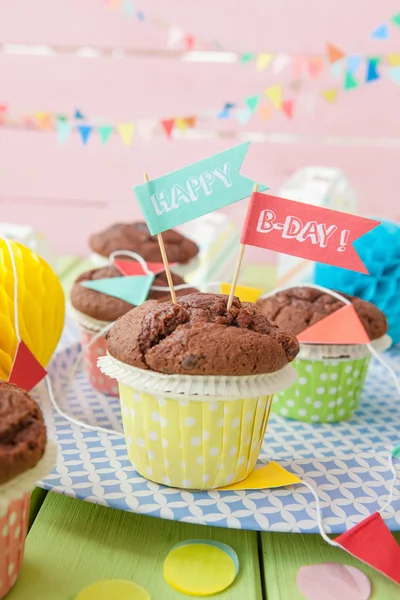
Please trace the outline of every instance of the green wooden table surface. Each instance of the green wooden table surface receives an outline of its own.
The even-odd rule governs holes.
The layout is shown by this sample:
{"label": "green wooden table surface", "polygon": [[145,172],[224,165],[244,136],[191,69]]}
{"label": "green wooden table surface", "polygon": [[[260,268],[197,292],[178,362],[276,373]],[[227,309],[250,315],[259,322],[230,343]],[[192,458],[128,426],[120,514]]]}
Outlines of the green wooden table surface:
{"label": "green wooden table surface", "polygon": [[[170,549],[180,541],[191,539],[213,539],[230,545],[236,550],[240,561],[240,572],[236,581],[228,590],[216,596],[222,600],[299,600],[303,598],[296,586],[296,574],[300,566],[330,561],[339,562],[355,566],[368,575],[373,583],[372,600],[395,600],[400,598],[400,588],[379,574],[339,549],[329,546],[317,535],[278,533],[262,533],[206,527],[152,518],[92,504],[36,489],[32,496],[29,533],[27,538],[24,564],[18,581],[6,600],[73,600],[80,590],[91,583],[108,578],[127,578],[145,587],[153,600],[179,600],[185,597],[169,587],[163,578],[163,562]],[[91,264],[83,264],[72,258],[64,258],[63,282],[68,289],[77,274]],[[257,269],[249,268],[242,284],[257,285]],[[395,537],[400,544],[400,533]]]}

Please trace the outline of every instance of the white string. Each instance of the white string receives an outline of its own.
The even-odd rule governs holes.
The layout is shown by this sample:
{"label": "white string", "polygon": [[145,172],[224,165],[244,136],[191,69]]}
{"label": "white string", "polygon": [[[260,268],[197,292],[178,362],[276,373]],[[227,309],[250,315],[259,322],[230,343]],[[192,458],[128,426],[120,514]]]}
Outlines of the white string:
{"label": "white string", "polygon": [[[397,392],[400,396],[400,382],[394,370],[390,366],[375,349],[370,342],[364,345],[366,345],[369,351],[387,371],[390,375],[393,380]],[[316,289],[328,294],[337,299],[343,303],[347,305],[352,305],[352,302],[339,293],[316,284],[306,284],[295,286],[298,287],[307,287]],[[267,298],[272,296],[278,293],[292,288],[294,286],[287,286],[278,288],[268,293],[263,295],[262,298]]]}
{"label": "white string", "polygon": [[338,543],[328,537],[324,530],[322,518],[322,512],[318,495],[314,488],[310,484],[303,480],[302,479],[302,483],[310,490],[314,497],[316,504],[316,519],[319,531],[321,536],[328,544],[332,546],[341,547]]}
{"label": "white string", "polygon": [[15,332],[18,342],[21,342],[21,338],[19,328],[18,302],[18,275],[15,260],[14,253],[11,245],[9,240],[4,237],[0,237],[5,243],[7,247],[9,254],[12,268],[13,272],[14,286],[14,299],[13,297],[14,305],[14,324]]}
{"label": "white string", "polygon": [[109,255],[109,259],[113,265],[116,257],[121,256],[125,256],[132,258],[140,263],[143,269],[147,275],[154,275],[148,267],[146,262],[140,255],[132,251],[126,250],[118,250],[113,252]]}
{"label": "white string", "polygon": [[389,451],[389,466],[391,471],[393,475],[389,490],[389,495],[387,500],[383,507],[377,512],[381,513],[381,514],[392,504],[395,487],[397,479],[397,473],[394,466],[393,460],[393,456],[392,451]]}

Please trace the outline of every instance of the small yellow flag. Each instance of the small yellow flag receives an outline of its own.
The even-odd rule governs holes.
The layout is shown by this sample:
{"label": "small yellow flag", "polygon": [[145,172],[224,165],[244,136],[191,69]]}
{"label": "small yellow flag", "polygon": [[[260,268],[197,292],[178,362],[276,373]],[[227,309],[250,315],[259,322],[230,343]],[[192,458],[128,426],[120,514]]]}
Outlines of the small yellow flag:
{"label": "small yellow flag", "polygon": [[286,486],[301,483],[301,479],[278,464],[272,460],[268,465],[254,470],[246,479],[238,483],[230,485],[219,489],[226,490],[246,490],[267,489]]}
{"label": "small yellow flag", "polygon": [[281,107],[282,99],[282,86],[278,84],[269,87],[265,90],[265,94],[269,100],[270,100],[274,107],[278,109]]}
{"label": "small yellow flag", "polygon": [[175,120],[175,124],[177,128],[183,131],[184,130],[188,127],[188,124],[186,120],[181,118],[176,118]]}
{"label": "small yellow flag", "polygon": [[391,65],[396,67],[400,65],[400,53],[398,54],[391,54],[387,55],[387,58]]}
{"label": "small yellow flag", "polygon": [[[235,291],[235,296],[239,298],[241,302],[255,302],[261,295],[263,290],[260,288],[255,288],[244,286],[237,285]],[[231,284],[227,283],[221,283],[221,294],[229,295],[231,288]]]}
{"label": "small yellow flag", "polygon": [[262,70],[272,61],[274,55],[265,53],[261,53],[257,55],[257,59],[256,66],[257,64],[257,69],[261,71]]}
{"label": "small yellow flag", "polygon": [[326,90],[322,92],[322,96],[326,99],[327,102],[331,103],[335,103],[337,97],[337,93],[338,93],[336,89],[329,89],[331,90]]}
{"label": "small yellow flag", "polygon": [[117,129],[121,137],[121,138],[126,146],[130,146],[131,145],[134,129],[134,124],[132,123],[122,123],[118,125],[117,124]]}

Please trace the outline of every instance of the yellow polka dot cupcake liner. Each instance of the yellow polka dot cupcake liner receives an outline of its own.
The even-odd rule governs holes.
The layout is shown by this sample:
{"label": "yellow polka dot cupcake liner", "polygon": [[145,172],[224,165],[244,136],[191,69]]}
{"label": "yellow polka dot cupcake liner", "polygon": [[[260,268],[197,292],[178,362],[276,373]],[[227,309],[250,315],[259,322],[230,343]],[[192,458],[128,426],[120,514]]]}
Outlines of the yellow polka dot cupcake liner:
{"label": "yellow polka dot cupcake liner", "polygon": [[157,483],[179,488],[200,490],[222,487],[245,479],[255,467],[263,442],[272,406],[273,394],[292,384],[296,377],[296,371],[289,365],[280,371],[269,375],[242,377],[199,377],[164,375],[133,368],[109,356],[99,359],[99,365],[102,371],[118,379],[123,423],[129,459],[141,475]]}
{"label": "yellow polka dot cupcake liner", "polygon": [[[358,407],[371,359],[371,355],[366,345],[352,346],[321,346],[301,345],[300,353],[293,363],[298,373],[298,377],[295,383],[289,388],[277,394],[274,401],[272,410],[283,417],[311,423],[332,423],[344,420],[351,419]],[[382,351],[390,346],[391,340],[388,336],[384,336],[372,344],[377,351]]]}

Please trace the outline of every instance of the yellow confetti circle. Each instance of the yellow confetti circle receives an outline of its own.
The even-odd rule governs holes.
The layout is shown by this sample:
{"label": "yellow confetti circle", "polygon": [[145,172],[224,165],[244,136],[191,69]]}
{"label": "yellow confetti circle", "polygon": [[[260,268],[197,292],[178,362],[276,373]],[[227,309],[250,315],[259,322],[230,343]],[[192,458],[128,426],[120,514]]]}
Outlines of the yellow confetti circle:
{"label": "yellow confetti circle", "polygon": [[31,250],[16,242],[11,241],[7,244],[5,240],[0,238],[0,379],[8,380],[11,370],[18,343],[15,325],[14,303],[15,291],[15,280],[14,265],[17,276],[17,289],[18,317],[20,336],[30,350],[43,367],[47,366],[54,352],[62,332],[64,323],[65,305],[63,289],[56,275],[48,264]]}
{"label": "yellow confetti circle", "polygon": [[151,600],[150,596],[144,588],[130,581],[124,580],[105,580],[94,583],[85,588],[77,595],[75,600]]}
{"label": "yellow confetti circle", "polygon": [[[223,544],[200,542],[191,543],[184,543],[173,548],[166,558],[164,564],[164,576],[168,584],[179,592],[194,596],[209,596],[221,592],[230,586],[235,579],[238,571],[238,566],[236,554],[231,548],[223,549]],[[232,557],[236,556],[236,564]]]}

